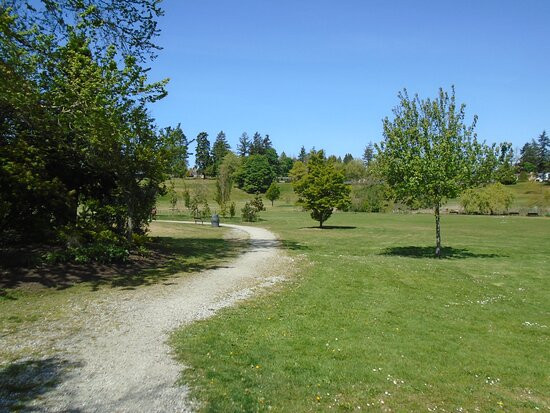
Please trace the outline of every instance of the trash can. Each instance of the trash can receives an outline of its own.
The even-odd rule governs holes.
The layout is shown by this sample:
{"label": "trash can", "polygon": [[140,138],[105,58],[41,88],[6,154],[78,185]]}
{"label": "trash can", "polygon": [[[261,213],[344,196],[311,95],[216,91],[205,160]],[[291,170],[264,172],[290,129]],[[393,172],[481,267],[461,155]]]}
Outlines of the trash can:
{"label": "trash can", "polygon": [[211,223],[212,227],[219,227],[220,225],[219,215],[217,214],[213,214],[211,218]]}

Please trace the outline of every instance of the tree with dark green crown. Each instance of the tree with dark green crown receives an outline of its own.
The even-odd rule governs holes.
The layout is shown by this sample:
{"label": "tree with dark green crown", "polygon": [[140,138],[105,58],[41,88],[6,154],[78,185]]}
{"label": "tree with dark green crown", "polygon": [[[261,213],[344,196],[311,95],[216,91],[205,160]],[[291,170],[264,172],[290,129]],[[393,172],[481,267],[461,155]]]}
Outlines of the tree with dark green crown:
{"label": "tree with dark green crown", "polygon": [[307,160],[307,153],[304,146],[302,146],[299,153],[298,157],[298,161],[305,163]]}
{"label": "tree with dark green crown", "polygon": [[311,212],[311,217],[318,222],[321,229],[324,223],[332,214],[335,208],[345,210],[351,203],[350,193],[352,188],[344,183],[344,175],[334,167],[334,163],[326,159],[324,155],[324,151],[320,150],[311,155],[307,163],[307,172],[299,179],[292,184],[294,191],[299,195],[298,203]]}
{"label": "tree with dark green crown", "polygon": [[212,157],[213,173],[216,177],[218,174],[219,167],[225,156],[230,150],[230,146],[227,141],[225,133],[222,131],[220,131],[217,136],[215,141],[212,147]]}
{"label": "tree with dark green crown", "polygon": [[249,137],[247,133],[243,131],[243,133],[239,139],[239,143],[237,147],[237,151],[239,156],[241,157],[245,157],[249,155],[250,154],[250,150],[251,142]]}
{"label": "tree with dark green crown", "polygon": [[197,144],[195,158],[196,156],[195,164],[196,162],[197,172],[205,178],[207,173],[208,168],[212,165],[212,160],[210,150],[210,143],[208,139],[208,134],[205,132],[200,132],[197,136],[196,140]]}
{"label": "tree with dark green crown", "polygon": [[352,155],[350,153],[346,153],[343,159],[343,163],[346,164],[350,162],[354,159]]}
{"label": "tree with dark green crown", "polygon": [[235,174],[235,179],[239,188],[248,193],[264,193],[276,177],[276,175],[265,155],[251,155],[244,159],[240,168]]}
{"label": "tree with dark green crown", "polygon": [[440,89],[438,96],[434,99],[421,100],[417,95],[411,99],[405,90],[399,93],[399,105],[393,111],[394,115],[393,119],[385,118],[383,122],[384,139],[378,147],[378,154],[377,158],[379,171],[393,191],[395,198],[408,204],[414,204],[433,208],[435,217],[436,235],[435,256],[441,257],[440,209],[445,200],[458,197],[465,189],[490,181],[498,163],[495,146],[490,147],[478,141],[474,130],[477,120],[475,115],[471,125],[465,125],[465,105],[456,105],[454,86],[450,94]]}
{"label": "tree with dark green crown", "polygon": [[372,141],[365,147],[362,159],[364,164],[368,167],[372,161],[374,157],[374,147]]}
{"label": "tree with dark green crown", "polygon": [[263,139],[260,133],[259,132],[255,132],[253,136],[249,151],[250,156],[251,155],[262,155],[265,153],[265,149],[263,143]]}
{"label": "tree with dark green crown", "polygon": [[548,172],[550,169],[550,140],[545,130],[539,135],[537,140],[538,154],[537,171],[541,173],[544,172]]}

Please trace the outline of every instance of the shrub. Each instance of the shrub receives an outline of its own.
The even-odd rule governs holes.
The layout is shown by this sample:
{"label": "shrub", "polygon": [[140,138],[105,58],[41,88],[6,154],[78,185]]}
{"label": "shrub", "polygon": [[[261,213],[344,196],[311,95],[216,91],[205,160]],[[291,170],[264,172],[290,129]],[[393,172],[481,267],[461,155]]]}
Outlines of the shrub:
{"label": "shrub", "polygon": [[250,204],[252,203],[247,201],[241,211],[242,213],[242,220],[245,222],[253,222],[257,221],[257,209],[253,206]]}
{"label": "shrub", "polygon": [[380,184],[372,184],[370,185],[357,185],[353,186],[351,197],[352,201],[349,210],[355,212],[385,212],[389,207],[389,200],[387,199],[384,186]]}
{"label": "shrub", "polygon": [[472,188],[467,190],[461,195],[460,202],[465,212],[469,214],[498,214],[507,212],[513,203],[514,197],[513,193],[510,190],[500,183],[496,183],[480,188]]}
{"label": "shrub", "polygon": [[231,218],[233,218],[236,214],[236,207],[235,202],[231,202],[229,209],[229,213]]}

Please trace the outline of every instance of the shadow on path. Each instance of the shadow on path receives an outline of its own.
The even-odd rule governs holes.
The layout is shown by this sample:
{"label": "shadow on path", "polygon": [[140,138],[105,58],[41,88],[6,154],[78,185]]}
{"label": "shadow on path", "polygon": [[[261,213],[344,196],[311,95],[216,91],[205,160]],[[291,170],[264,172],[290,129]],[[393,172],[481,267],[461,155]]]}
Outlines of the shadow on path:
{"label": "shadow on path", "polygon": [[[41,360],[29,360],[16,362],[0,367],[0,411],[18,411],[25,408],[33,400],[50,391],[62,382],[71,369],[80,367],[81,365],[57,358],[53,357]],[[79,410],[71,410],[71,412],[76,412]]]}
{"label": "shadow on path", "polygon": [[3,288],[15,288],[27,284],[37,284],[47,288],[52,288],[60,290],[82,282],[90,282],[94,290],[103,285],[114,287],[133,288],[142,285],[149,285],[167,280],[176,273],[201,271],[219,267],[220,261],[234,258],[247,250],[248,240],[231,240],[207,238],[183,238],[157,237],[148,247],[148,251],[143,255],[132,254],[127,261],[123,262],[104,264],[95,262],[89,263],[71,263],[31,266],[0,267],[0,293]]}
{"label": "shadow on path", "polygon": [[[435,246],[426,246],[422,247],[416,246],[401,246],[399,247],[390,247],[384,250],[380,255],[395,256],[400,256],[414,258],[431,258],[438,259],[435,255]],[[478,258],[492,258],[505,257],[505,255],[489,253],[490,254],[472,252],[467,249],[463,248],[443,247],[441,257],[443,259],[455,259]]]}

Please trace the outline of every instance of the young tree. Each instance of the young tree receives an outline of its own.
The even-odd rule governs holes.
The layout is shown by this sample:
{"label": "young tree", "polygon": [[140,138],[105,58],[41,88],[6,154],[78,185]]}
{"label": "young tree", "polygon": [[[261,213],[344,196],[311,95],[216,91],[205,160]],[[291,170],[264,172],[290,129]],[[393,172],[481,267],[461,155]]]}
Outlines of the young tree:
{"label": "young tree", "polygon": [[299,198],[298,202],[307,210],[311,210],[311,217],[319,222],[320,229],[325,221],[331,216],[334,209],[345,209],[350,205],[351,201],[350,197],[351,187],[344,183],[344,175],[335,169],[333,163],[324,158],[324,152],[321,150],[310,156],[307,165],[307,173],[298,180],[293,183],[293,189],[298,194]]}
{"label": "young tree", "polygon": [[465,125],[465,105],[456,106],[454,86],[450,95],[441,88],[436,99],[420,100],[417,94],[412,100],[405,89],[398,94],[400,102],[393,112],[395,117],[391,120],[386,117],[383,121],[384,140],[378,148],[379,171],[392,189],[396,198],[408,204],[418,204],[432,207],[435,215],[436,233],[436,257],[441,256],[440,208],[445,199],[458,197],[463,190],[490,180],[497,163],[495,149],[478,142],[474,131],[477,116],[469,126]]}
{"label": "young tree", "polygon": [[163,140],[167,142],[167,149],[171,151],[173,155],[171,156],[172,161],[169,167],[170,169],[169,173],[173,176],[182,178],[186,175],[188,166],[188,146],[195,140],[188,141],[179,123],[175,128],[171,127],[166,127],[160,131],[160,135]]}
{"label": "young tree", "polygon": [[197,143],[196,152],[196,166],[199,174],[203,174],[204,179],[206,176],[207,168],[212,164],[212,160],[210,152],[210,143],[208,139],[208,134],[205,132],[200,132],[196,139]]}
{"label": "young tree", "polygon": [[251,142],[249,137],[246,132],[243,132],[243,133],[239,139],[239,143],[237,147],[237,151],[240,157],[245,157],[249,155],[250,154],[250,150]]}
{"label": "young tree", "polygon": [[239,168],[241,163],[241,159],[231,152],[228,152],[221,163],[216,183],[216,201],[222,210],[227,210],[227,203],[229,202],[234,181],[234,174]]}
{"label": "young tree", "polygon": [[273,207],[275,200],[279,199],[280,195],[280,189],[276,182],[272,182],[265,195],[267,199],[271,201]]}
{"label": "young tree", "polygon": [[219,167],[226,154],[230,151],[230,146],[227,141],[225,133],[222,131],[220,131],[217,136],[215,141],[212,147],[212,157],[213,173],[216,177],[218,174]]}

